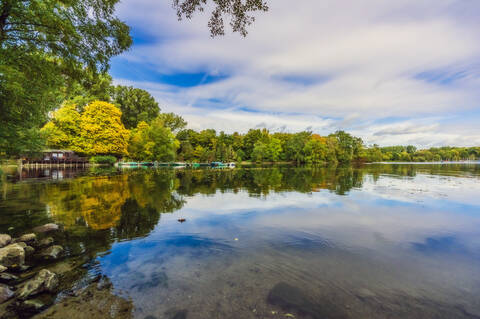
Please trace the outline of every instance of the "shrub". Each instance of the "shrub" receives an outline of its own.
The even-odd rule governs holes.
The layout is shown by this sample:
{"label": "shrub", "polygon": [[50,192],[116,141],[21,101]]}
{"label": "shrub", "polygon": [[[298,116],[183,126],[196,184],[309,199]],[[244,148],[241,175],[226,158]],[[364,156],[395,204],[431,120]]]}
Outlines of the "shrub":
{"label": "shrub", "polygon": [[107,164],[112,165],[117,161],[116,157],[112,156],[108,156],[98,155],[90,158],[90,162],[92,163],[101,164]]}

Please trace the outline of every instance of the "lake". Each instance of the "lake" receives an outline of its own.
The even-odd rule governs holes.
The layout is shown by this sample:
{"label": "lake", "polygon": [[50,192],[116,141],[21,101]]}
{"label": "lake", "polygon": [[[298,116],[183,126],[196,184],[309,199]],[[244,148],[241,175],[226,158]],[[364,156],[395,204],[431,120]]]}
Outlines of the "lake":
{"label": "lake", "polygon": [[38,169],[3,177],[0,205],[0,233],[19,236],[42,224],[55,223],[63,228],[53,235],[56,243],[63,246],[66,256],[60,260],[34,265],[33,270],[47,268],[58,274],[60,279],[60,294],[48,297],[55,303],[38,317],[51,318],[253,318],[480,318],[480,164],[376,164],[359,167],[318,168],[314,167],[243,167],[231,170],[109,169],[74,170]]}

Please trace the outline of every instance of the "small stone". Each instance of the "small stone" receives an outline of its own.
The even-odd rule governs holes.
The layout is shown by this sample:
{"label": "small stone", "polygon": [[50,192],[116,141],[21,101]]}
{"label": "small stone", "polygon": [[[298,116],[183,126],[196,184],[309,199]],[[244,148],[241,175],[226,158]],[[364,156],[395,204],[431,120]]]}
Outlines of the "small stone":
{"label": "small stone", "polygon": [[31,234],[26,234],[21,236],[14,241],[17,242],[23,242],[28,244],[35,243],[36,239],[36,235],[33,233],[29,233]]}
{"label": "small stone", "polygon": [[45,251],[41,253],[41,257],[45,260],[55,260],[59,258],[63,254],[64,250],[62,246],[58,245],[54,245],[46,249]]}
{"label": "small stone", "polygon": [[1,273],[7,270],[8,268],[2,265],[0,265],[0,273]]}
{"label": "small stone", "polygon": [[51,223],[50,223],[40,226],[34,228],[33,231],[37,233],[44,233],[52,231],[55,231],[59,229],[59,227],[57,224]]}
{"label": "small stone", "polygon": [[36,295],[43,292],[54,292],[58,284],[57,274],[43,268],[34,278],[26,282],[17,292],[17,297],[23,300],[28,298],[31,296]]}
{"label": "small stone", "polygon": [[370,298],[372,298],[376,297],[376,294],[370,290],[366,288],[360,288],[356,293],[355,295],[360,299],[363,300]]}
{"label": "small stone", "polygon": [[43,248],[47,247],[53,244],[54,240],[52,237],[48,237],[48,238],[43,239],[38,243],[38,247]]}
{"label": "small stone", "polygon": [[0,284],[0,304],[6,301],[14,296],[14,293],[8,286]]}
{"label": "small stone", "polygon": [[21,244],[15,243],[17,244],[11,244],[5,247],[1,248],[0,249],[0,264],[8,268],[13,267],[17,267],[23,265],[25,261],[25,253],[24,248]]}
{"label": "small stone", "polygon": [[0,234],[0,248],[4,247],[9,244],[10,244],[11,240],[11,236],[7,234]]}
{"label": "small stone", "polygon": [[4,272],[2,273],[0,273],[0,283],[10,284],[11,283],[18,280],[19,278],[16,276],[15,275]]}

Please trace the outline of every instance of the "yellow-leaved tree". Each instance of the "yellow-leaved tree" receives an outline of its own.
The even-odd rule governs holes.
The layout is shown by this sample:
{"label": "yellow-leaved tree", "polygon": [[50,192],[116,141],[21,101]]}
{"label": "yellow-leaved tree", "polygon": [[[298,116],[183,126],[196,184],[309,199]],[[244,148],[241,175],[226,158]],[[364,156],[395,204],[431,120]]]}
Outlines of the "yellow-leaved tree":
{"label": "yellow-leaved tree", "polygon": [[127,149],[130,132],[124,126],[121,120],[122,111],[109,102],[95,101],[86,106],[80,117],[80,137],[76,146],[79,150],[73,149],[87,155],[106,154],[122,156],[127,154]]}
{"label": "yellow-leaved tree", "polygon": [[78,139],[80,132],[80,114],[76,109],[76,105],[71,103],[65,103],[63,106],[53,113],[52,119],[41,129],[42,133],[46,135],[47,139],[47,146],[51,148],[62,149],[74,149],[76,140]]}

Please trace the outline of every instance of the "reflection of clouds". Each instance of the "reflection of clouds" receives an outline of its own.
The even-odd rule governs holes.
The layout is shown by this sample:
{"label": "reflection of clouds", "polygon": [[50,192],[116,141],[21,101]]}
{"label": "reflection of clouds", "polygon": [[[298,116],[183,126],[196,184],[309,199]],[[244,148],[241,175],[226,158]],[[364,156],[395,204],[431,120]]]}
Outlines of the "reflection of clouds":
{"label": "reflection of clouds", "polygon": [[271,193],[265,197],[252,197],[245,190],[237,193],[225,193],[217,192],[216,194],[207,196],[197,196],[186,198],[187,202],[184,206],[184,210],[196,210],[196,216],[203,215],[237,213],[235,212],[250,210],[271,210],[276,208],[293,207],[311,208],[331,204],[332,199],[322,196],[313,196],[313,194],[290,192]]}
{"label": "reflection of clouds", "polygon": [[387,176],[383,176],[375,182],[371,180],[367,180],[360,191],[381,197],[385,199],[411,203],[416,202],[428,202],[430,206],[437,204],[440,199],[442,204],[445,201],[471,205],[480,206],[480,182],[478,178],[457,177],[419,174],[412,178],[394,178]]}
{"label": "reflection of clouds", "polygon": [[[289,233],[304,232],[325,238],[334,243],[348,247],[360,247],[376,249],[392,249],[392,245],[410,247],[415,243],[426,243],[428,238],[450,237],[472,249],[480,248],[480,241],[477,237],[480,221],[480,217],[474,215],[480,205],[480,200],[475,195],[480,193],[480,183],[474,178],[426,175],[420,174],[414,177],[402,178],[385,175],[380,176],[376,182],[367,176],[362,188],[350,192],[349,196],[340,196],[328,191],[324,191],[308,194],[292,192],[271,193],[265,198],[250,197],[246,192],[232,193],[217,193],[210,196],[196,196],[187,199],[186,205],[178,213],[192,222],[188,227],[207,236],[231,237],[227,230],[218,230],[219,215],[225,215],[222,219],[222,226],[247,230],[252,238],[258,236],[268,240],[268,236],[274,237]],[[248,211],[248,216],[239,220],[235,216]],[[266,229],[268,234],[258,235]]]}

